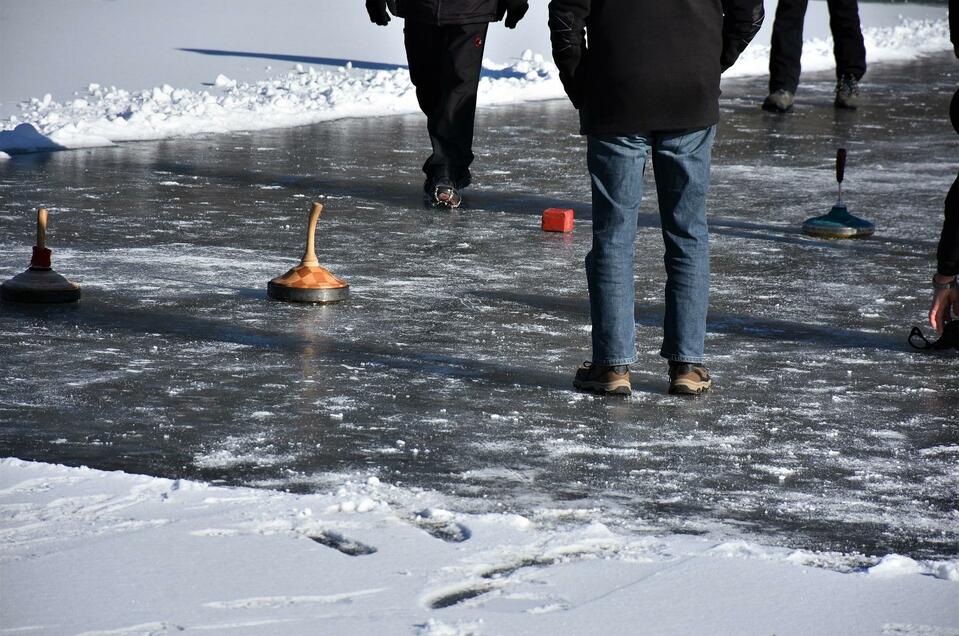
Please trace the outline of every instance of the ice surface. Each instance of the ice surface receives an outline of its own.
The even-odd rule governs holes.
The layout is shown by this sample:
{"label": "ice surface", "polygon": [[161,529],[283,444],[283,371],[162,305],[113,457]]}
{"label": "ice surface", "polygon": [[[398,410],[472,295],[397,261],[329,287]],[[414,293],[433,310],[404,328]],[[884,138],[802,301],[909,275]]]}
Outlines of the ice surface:
{"label": "ice surface", "polygon": [[[958,552],[959,435],[954,355],[928,356],[910,351],[905,339],[911,325],[923,322],[944,195],[956,174],[948,158],[957,140],[945,120],[955,62],[945,55],[901,66],[874,66],[867,107],[855,114],[832,110],[830,73],[808,76],[795,115],[776,118],[757,109],[765,88],[761,77],[727,83],[711,199],[714,280],[707,356],[719,383],[713,396],[691,402],[665,396],[665,366],[657,354],[662,308],[662,246],[653,199],[640,212],[637,266],[637,320],[640,354],[632,400],[608,400],[571,391],[571,371],[589,355],[588,313],[582,261],[589,244],[589,189],[573,110],[562,101],[481,109],[478,120],[476,186],[467,191],[469,208],[445,215],[418,207],[426,129],[419,115],[341,120],[315,126],[124,145],[78,152],[19,155],[0,164],[0,277],[10,277],[27,266],[36,206],[50,206],[55,268],[84,286],[84,299],[75,307],[0,306],[0,455],[304,492],[335,492],[345,480],[364,484],[371,478],[421,496],[406,511],[410,517],[428,509],[513,514],[559,529],[598,522],[624,534],[686,533],[875,559],[893,552],[917,560],[951,557]],[[317,244],[321,263],[351,283],[352,300],[336,307],[306,307],[267,302],[264,284],[300,258],[307,205],[315,197],[327,202]],[[799,234],[801,220],[827,210],[835,198],[833,158],[840,143],[850,149],[845,196],[852,211],[877,223],[876,238],[854,242],[817,241]],[[564,237],[539,232],[540,211],[554,205],[576,209],[577,231]],[[354,511],[371,506],[362,496],[348,498]]]}

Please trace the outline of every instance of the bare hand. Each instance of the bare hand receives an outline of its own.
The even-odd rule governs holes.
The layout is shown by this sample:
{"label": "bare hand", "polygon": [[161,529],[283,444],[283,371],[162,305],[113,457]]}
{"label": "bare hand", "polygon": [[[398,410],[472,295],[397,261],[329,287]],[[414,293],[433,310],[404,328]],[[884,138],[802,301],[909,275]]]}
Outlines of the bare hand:
{"label": "bare hand", "polygon": [[946,322],[952,319],[959,319],[959,288],[952,288],[937,290],[934,294],[933,301],[929,311],[929,322],[939,335],[943,334],[943,329]]}

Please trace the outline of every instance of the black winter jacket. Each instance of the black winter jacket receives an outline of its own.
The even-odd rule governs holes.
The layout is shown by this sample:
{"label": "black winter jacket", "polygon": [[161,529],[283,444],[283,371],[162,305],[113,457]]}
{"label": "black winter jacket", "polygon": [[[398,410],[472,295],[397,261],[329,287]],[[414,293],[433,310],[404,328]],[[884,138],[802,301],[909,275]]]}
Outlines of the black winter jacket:
{"label": "black winter jacket", "polygon": [[585,134],[630,134],[706,127],[719,121],[720,74],[733,64],[758,31],[764,16],[762,0],[551,0],[548,8],[553,55],[566,91],[574,105],[580,110],[581,132]]}
{"label": "black winter jacket", "polygon": [[959,1],[955,0],[949,0],[948,11],[950,30],[950,38],[955,47],[959,47]]}
{"label": "black winter jacket", "polygon": [[408,19],[435,25],[450,25],[467,24],[496,21],[502,16],[499,10],[499,0],[396,0],[397,9],[396,16]]}
{"label": "black winter jacket", "polygon": [[[945,276],[959,275],[959,175],[949,190],[945,204],[945,218],[937,251],[938,273]],[[951,40],[955,46],[959,46],[959,0],[949,0],[949,16]],[[954,128],[959,134],[959,90],[957,90],[952,99],[950,106],[950,117]]]}
{"label": "black winter jacket", "polygon": [[938,264],[937,273],[944,276],[959,275],[959,177],[958,175],[948,193],[945,204],[945,218],[937,251],[937,258]]}

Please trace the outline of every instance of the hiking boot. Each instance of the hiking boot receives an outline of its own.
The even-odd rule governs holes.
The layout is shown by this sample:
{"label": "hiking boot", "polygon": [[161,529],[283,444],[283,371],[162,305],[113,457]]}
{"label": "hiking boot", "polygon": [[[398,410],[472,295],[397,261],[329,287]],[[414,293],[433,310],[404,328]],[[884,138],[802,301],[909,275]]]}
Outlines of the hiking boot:
{"label": "hiking boot", "polygon": [[424,186],[425,202],[428,207],[452,209],[460,207],[462,199],[456,188],[448,178],[439,178],[435,180],[427,180]]}
{"label": "hiking boot", "polygon": [[697,395],[712,388],[712,381],[708,369],[702,364],[669,361],[669,377],[670,381],[668,393],[675,395]]}
{"label": "hiking boot", "polygon": [[779,89],[770,93],[764,101],[761,108],[766,111],[783,114],[790,112],[793,108],[795,97],[793,92],[783,89]]}
{"label": "hiking boot", "polygon": [[577,369],[573,383],[574,387],[580,390],[604,394],[631,395],[631,388],[629,374],[629,369],[627,365],[610,366],[602,365],[595,365],[590,362],[584,362],[581,367]]}
{"label": "hiking boot", "polygon": [[859,84],[857,79],[852,75],[847,74],[842,76],[837,82],[835,99],[834,104],[835,108],[854,110],[858,108],[861,102]]}

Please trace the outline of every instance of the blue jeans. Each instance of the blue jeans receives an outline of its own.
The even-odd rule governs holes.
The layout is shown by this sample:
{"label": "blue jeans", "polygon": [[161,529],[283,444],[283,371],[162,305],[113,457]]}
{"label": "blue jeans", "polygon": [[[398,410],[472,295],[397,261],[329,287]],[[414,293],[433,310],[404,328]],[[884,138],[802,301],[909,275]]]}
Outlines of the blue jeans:
{"label": "blue jeans", "polygon": [[636,362],[635,327],[635,243],[638,215],[643,192],[643,177],[648,155],[652,154],[665,250],[664,258],[666,274],[664,333],[661,355],[671,361],[699,363],[703,361],[709,286],[709,250],[705,203],[710,179],[711,148],[715,135],[715,126],[696,130],[615,136],[589,136],[587,161],[592,183],[593,243],[586,259],[592,326],[593,363],[599,365],[624,365]]}

